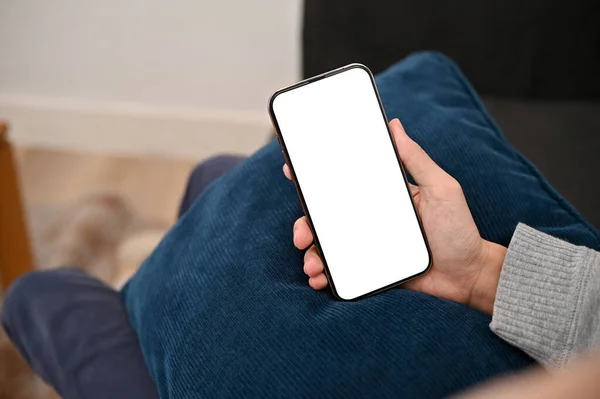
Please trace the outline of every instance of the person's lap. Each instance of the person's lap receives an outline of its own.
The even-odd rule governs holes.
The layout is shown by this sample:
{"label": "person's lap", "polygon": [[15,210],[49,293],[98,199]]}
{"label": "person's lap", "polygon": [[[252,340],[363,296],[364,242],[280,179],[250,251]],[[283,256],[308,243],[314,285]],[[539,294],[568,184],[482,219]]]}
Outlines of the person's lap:
{"label": "person's lap", "polygon": [[137,335],[130,325],[128,314],[123,306],[118,292],[79,269],[65,268],[31,273],[20,278],[14,283],[6,294],[3,315],[3,324],[8,335],[35,372],[53,387],[64,399],[77,398],[158,398],[158,393],[146,366],[139,345]]}
{"label": "person's lap", "polygon": [[[26,360],[42,379],[48,382],[65,398],[153,398],[159,395],[144,362],[136,334],[129,323],[129,319],[118,292],[78,268],[63,268],[32,273],[22,277],[13,284],[6,295],[3,324],[8,335]],[[180,203],[179,216],[183,215],[195,200],[209,184],[241,162],[245,157],[225,155],[212,158],[199,164],[190,174],[185,192]]]}
{"label": "person's lap", "polygon": [[[378,85],[389,118],[400,117],[409,132],[438,163],[456,177],[461,183],[481,232],[485,238],[507,245],[516,224],[520,220],[534,227],[574,242],[598,248],[598,234],[590,227],[581,227],[580,218],[536,173],[531,171],[531,166],[505,144],[498,132],[489,128],[486,114],[480,110],[481,125],[475,134],[487,136],[483,138],[470,136],[472,130],[464,129],[449,119],[446,124],[444,118],[457,117],[441,110],[436,115],[442,120],[432,121],[422,116],[433,114],[422,112],[397,94],[397,75],[393,68],[378,78]],[[381,334],[396,334],[399,340],[407,340],[406,335],[410,331],[411,345],[417,349],[406,360],[407,369],[415,369],[403,377],[417,379],[422,371],[414,366],[431,367],[431,356],[438,357],[436,367],[454,369],[454,373],[475,373],[482,377],[488,374],[522,366],[530,362],[524,355],[489,336],[481,329],[489,320],[479,312],[417,293],[398,292],[372,298],[371,303],[384,314],[389,315],[391,302],[400,306],[393,322],[388,324]],[[116,305],[111,311],[107,305],[101,319],[91,319],[88,325],[92,326],[114,317],[122,334],[128,338],[120,347],[137,353],[132,368],[139,369],[141,356],[137,341],[120,305]],[[25,340],[19,335],[37,321],[19,316],[11,320],[5,314],[5,322],[16,342]],[[50,344],[42,351],[38,346],[34,355],[22,344],[18,346],[39,372],[41,366],[33,359],[59,342],[54,330],[39,324],[38,329],[47,331]],[[480,370],[472,370],[473,361],[455,362],[451,354],[462,353],[479,362],[487,356],[492,357],[503,356],[502,367],[480,363]],[[74,337],[82,342],[94,342],[86,347],[91,354],[108,358],[115,351],[103,349],[99,353],[96,341],[85,337]],[[7,308],[25,306],[26,311],[32,311],[42,303],[37,298],[23,299],[23,295],[16,295],[15,300],[27,302],[32,306],[7,303]],[[87,307],[94,310],[85,301],[70,305],[79,307],[79,311],[66,314],[72,321],[85,316]],[[275,143],[267,148],[269,162],[276,162],[281,158]],[[149,379],[140,373],[131,383],[149,386]],[[350,348],[355,345],[364,345],[364,341],[348,335],[346,344]],[[62,383],[58,377],[42,373],[43,377],[56,385]],[[386,362],[385,358],[365,358],[365,362]],[[52,316],[45,312],[37,320],[42,322]],[[441,123],[449,127],[445,130],[431,129]],[[117,356],[112,360],[129,361],[126,356]],[[111,302],[119,293],[108,291]],[[337,305],[333,304],[328,310],[335,313]],[[107,363],[100,363],[105,370],[111,370]],[[486,146],[475,146],[482,140],[486,140]],[[366,313],[363,322],[368,322],[371,317]],[[303,283],[300,269],[297,282]],[[60,272],[53,272],[53,278],[59,278]],[[422,389],[427,389],[427,382],[423,380]],[[463,101],[475,101],[466,95]],[[71,288],[81,288],[75,281]],[[338,339],[342,342],[345,336],[338,334]],[[273,184],[289,184],[282,180]],[[22,291],[36,285],[30,283]],[[65,307],[70,302],[68,298],[64,300]],[[105,381],[110,381],[109,375],[104,375]],[[315,340],[324,338],[314,335]],[[87,332],[74,328],[82,334]],[[418,363],[419,358],[428,359]],[[22,331],[15,331],[14,325]],[[65,318],[64,310],[60,315]]]}

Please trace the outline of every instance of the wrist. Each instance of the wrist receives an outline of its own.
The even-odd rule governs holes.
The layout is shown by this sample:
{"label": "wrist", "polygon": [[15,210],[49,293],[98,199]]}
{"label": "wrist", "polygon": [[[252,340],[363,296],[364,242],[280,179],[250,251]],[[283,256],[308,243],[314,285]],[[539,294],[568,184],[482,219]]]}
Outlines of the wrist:
{"label": "wrist", "polygon": [[479,268],[479,272],[471,291],[470,299],[468,305],[488,314],[492,314],[502,268],[507,251],[507,248],[495,243],[484,240],[480,256],[476,261]]}

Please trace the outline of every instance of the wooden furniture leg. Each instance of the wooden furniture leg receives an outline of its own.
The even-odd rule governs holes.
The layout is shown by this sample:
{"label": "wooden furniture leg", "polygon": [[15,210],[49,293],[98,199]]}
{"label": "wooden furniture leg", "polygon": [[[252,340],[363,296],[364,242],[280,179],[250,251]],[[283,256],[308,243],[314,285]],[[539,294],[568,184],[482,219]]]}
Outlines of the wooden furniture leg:
{"label": "wooden furniture leg", "polygon": [[5,292],[9,285],[21,275],[33,269],[33,260],[30,248],[16,170],[11,146],[7,137],[7,124],[0,122],[0,281],[2,289],[0,291]]}

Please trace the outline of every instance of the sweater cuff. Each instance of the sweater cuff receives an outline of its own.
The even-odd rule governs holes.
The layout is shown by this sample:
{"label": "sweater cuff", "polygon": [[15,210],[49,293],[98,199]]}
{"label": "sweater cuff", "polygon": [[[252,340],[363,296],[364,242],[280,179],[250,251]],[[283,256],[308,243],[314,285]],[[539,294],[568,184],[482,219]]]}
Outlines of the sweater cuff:
{"label": "sweater cuff", "polygon": [[559,366],[563,366],[573,343],[575,318],[587,270],[584,259],[587,251],[585,247],[579,247],[535,230],[523,224],[518,224],[512,239],[502,269],[495,301],[491,329],[504,340],[518,347],[545,366],[554,363]]}

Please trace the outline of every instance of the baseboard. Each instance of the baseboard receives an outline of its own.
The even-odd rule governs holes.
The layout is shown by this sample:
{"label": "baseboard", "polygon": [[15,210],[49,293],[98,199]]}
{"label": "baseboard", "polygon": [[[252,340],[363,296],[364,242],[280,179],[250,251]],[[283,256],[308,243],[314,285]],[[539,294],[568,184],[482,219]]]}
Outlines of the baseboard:
{"label": "baseboard", "polygon": [[208,155],[225,152],[242,153],[251,153],[266,142],[272,127],[265,112],[159,106],[135,103],[91,101],[82,99],[49,97],[37,95],[6,94],[0,93],[0,119],[9,122],[11,140],[18,145],[114,154],[175,156],[197,160]]}

